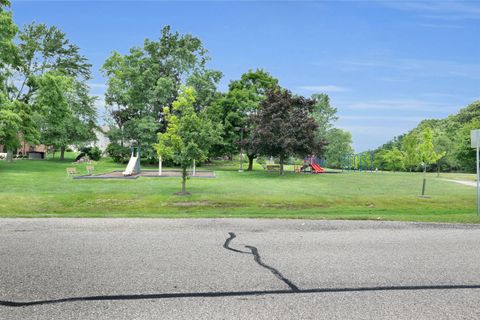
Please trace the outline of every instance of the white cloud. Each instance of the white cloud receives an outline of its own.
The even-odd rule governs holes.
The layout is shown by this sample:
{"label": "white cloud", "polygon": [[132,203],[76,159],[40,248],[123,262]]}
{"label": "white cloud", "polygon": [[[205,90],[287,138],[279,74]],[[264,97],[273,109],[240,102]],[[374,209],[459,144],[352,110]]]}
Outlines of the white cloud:
{"label": "white cloud", "polygon": [[365,151],[369,149],[374,149],[379,146],[396,136],[403,134],[414,128],[417,124],[412,123],[408,125],[398,126],[372,125],[357,125],[339,124],[337,127],[352,133],[354,149],[357,152]]}
{"label": "white cloud", "polygon": [[335,85],[308,85],[306,86],[300,86],[299,88],[306,91],[321,92],[328,92],[326,93],[333,92],[342,92],[351,91],[347,88]]}
{"label": "white cloud", "polygon": [[353,110],[378,110],[387,111],[391,110],[410,111],[454,111],[458,109],[458,106],[454,106],[446,104],[420,100],[410,99],[387,99],[385,100],[376,100],[356,102],[346,104],[346,108]]}
{"label": "white cloud", "polygon": [[389,121],[393,121],[412,122],[417,123],[425,119],[425,117],[415,116],[381,116],[369,115],[365,116],[359,115],[354,115],[344,116],[340,115],[339,118],[340,121],[345,120],[372,120]]}
{"label": "white cloud", "polygon": [[463,29],[464,27],[464,26],[452,24],[438,23],[421,23],[420,26],[428,28],[441,29]]}
{"label": "white cloud", "polygon": [[480,63],[464,63],[455,61],[428,59],[392,59],[378,58],[380,59],[360,60],[343,60],[338,62],[343,66],[342,71],[360,71],[374,69],[384,69],[390,72],[394,70],[398,72],[403,76],[409,77],[413,76],[418,77],[460,77],[476,79],[480,79]]}
{"label": "white cloud", "polygon": [[388,139],[388,137],[393,137],[404,133],[409,130],[402,126],[397,127],[377,125],[340,125],[337,127],[348,131],[355,135],[356,134],[368,135],[373,134],[373,135],[382,136],[382,139]]}
{"label": "white cloud", "polygon": [[380,1],[381,4],[394,9],[419,13],[425,17],[430,19],[451,20],[480,19],[480,5],[475,1],[460,1],[462,0],[452,1],[424,0],[422,1]]}
{"label": "white cloud", "polygon": [[422,93],[421,96],[426,97],[433,98],[450,99],[448,98],[454,99],[458,99],[463,98],[461,95],[449,93],[447,92],[425,92],[427,93]]}

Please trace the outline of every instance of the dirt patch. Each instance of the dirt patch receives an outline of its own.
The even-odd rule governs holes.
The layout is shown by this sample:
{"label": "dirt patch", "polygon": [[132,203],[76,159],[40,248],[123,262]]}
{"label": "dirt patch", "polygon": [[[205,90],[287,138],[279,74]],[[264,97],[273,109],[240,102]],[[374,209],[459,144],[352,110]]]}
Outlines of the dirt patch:
{"label": "dirt patch", "polygon": [[206,206],[210,206],[211,204],[211,202],[205,201],[193,201],[191,202],[176,202],[171,204],[171,206],[182,207],[189,207]]}
{"label": "dirt patch", "polygon": [[[140,177],[159,178],[180,177],[182,176],[182,172],[178,170],[163,170],[161,175],[158,174],[158,170],[142,170],[139,174],[128,176],[124,176],[122,170],[117,170],[111,172],[99,174],[89,175],[75,176],[74,179],[136,179]],[[214,171],[206,171],[202,170],[200,171],[196,171],[194,175],[192,171],[187,174],[189,178],[216,178]]]}
{"label": "dirt patch", "polygon": [[319,204],[305,203],[264,203],[260,206],[263,208],[285,209],[292,210],[309,209],[322,208],[326,208],[327,206],[328,205],[317,203]]}
{"label": "dirt patch", "polygon": [[116,206],[131,205],[135,204],[139,202],[139,200],[135,200],[127,199],[124,200],[120,199],[95,199],[95,200],[87,202],[87,205],[105,205]]}

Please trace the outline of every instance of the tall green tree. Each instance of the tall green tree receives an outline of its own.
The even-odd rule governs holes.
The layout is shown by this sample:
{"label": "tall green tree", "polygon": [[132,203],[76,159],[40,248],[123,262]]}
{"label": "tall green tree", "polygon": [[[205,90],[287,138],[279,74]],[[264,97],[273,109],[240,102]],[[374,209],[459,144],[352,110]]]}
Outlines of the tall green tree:
{"label": "tall green tree", "polygon": [[433,141],[434,149],[437,154],[444,154],[444,156],[439,159],[436,164],[438,176],[440,175],[440,171],[447,170],[455,170],[459,168],[459,163],[457,159],[455,159],[453,150],[455,149],[455,144],[454,140],[449,137],[449,133],[439,130],[435,132]]}
{"label": "tall green tree", "polygon": [[89,95],[88,88],[84,82],[77,81],[73,78],[63,75],[57,72],[49,72],[37,79],[39,87],[35,100],[36,117],[40,132],[40,142],[48,146],[52,146],[56,149],[60,149],[60,159],[63,160],[66,147],[73,144],[77,145],[89,142],[95,139],[96,119],[96,111],[94,104],[96,98]]}
{"label": "tall green tree", "polygon": [[327,131],[324,139],[328,142],[325,146],[325,157],[327,160],[328,167],[335,168],[340,168],[342,156],[346,154],[352,154],[354,151],[352,145],[352,136],[350,132],[337,128],[332,128]]}
{"label": "tall green tree", "polygon": [[456,134],[456,140],[455,138],[456,145],[454,151],[455,157],[463,169],[473,173],[476,169],[476,150],[473,148],[471,148],[471,138],[470,136],[471,130],[480,129],[480,118],[472,120],[464,125]]}
{"label": "tall green tree", "polygon": [[9,8],[10,8],[10,2],[5,0],[1,0],[0,3],[0,92],[6,95],[7,84],[6,82],[8,78],[12,71],[9,66],[12,65],[14,60],[17,53],[17,48],[14,42],[15,37],[18,31],[18,28],[14,22],[12,17],[12,13]]}
{"label": "tall green tree", "polygon": [[404,157],[404,164],[407,169],[411,171],[420,165],[421,161],[419,158],[418,149],[418,145],[419,141],[418,136],[416,132],[412,132],[403,137],[402,142],[401,149],[403,153]]}
{"label": "tall green tree", "polygon": [[183,195],[187,194],[186,185],[188,174],[187,169],[192,166],[194,161],[202,161],[208,158],[210,147],[220,139],[220,132],[203,113],[199,114],[195,111],[195,90],[190,87],[182,87],[177,98],[172,104],[171,110],[167,107],[164,108],[165,118],[168,124],[165,133],[158,133],[158,142],[154,146],[159,156],[164,159],[168,159],[179,165],[182,171],[182,191],[178,194]]}
{"label": "tall green tree", "polygon": [[7,152],[7,161],[11,162],[13,159],[13,151],[21,146],[20,138],[24,141],[34,142],[38,141],[39,135],[32,117],[32,107],[25,103],[17,100],[11,101],[5,97],[4,93],[0,93],[0,141],[4,146]]}
{"label": "tall green tree", "polygon": [[[261,103],[265,99],[267,91],[279,88],[277,79],[273,77],[267,72],[261,69],[250,70],[242,75],[240,79],[230,82],[228,92],[209,107],[207,111],[212,121],[222,124],[223,128],[222,137],[222,144],[214,146],[214,153],[217,155],[227,155],[232,156],[238,149],[241,144],[246,152],[249,161],[248,170],[253,171],[253,162],[257,155],[256,147],[252,140],[252,125],[251,116],[257,112]],[[243,134],[243,140],[240,139]]]}
{"label": "tall green tree", "polygon": [[404,169],[405,167],[405,157],[401,150],[400,150],[396,147],[393,148],[393,149],[386,151],[384,155],[383,156],[384,161],[386,162],[387,166],[388,169],[394,171],[400,171]]}
{"label": "tall green tree", "polygon": [[8,80],[12,75],[12,66],[17,52],[17,48],[14,43],[14,39],[17,33],[18,29],[13,20],[9,1],[1,0],[0,3],[0,144],[3,144],[8,154],[7,158],[10,162],[13,158],[13,149],[19,145],[19,140],[18,133],[22,131],[22,126],[26,124],[25,122],[29,120],[25,117],[25,113],[29,111],[27,106],[9,99],[8,92]]}
{"label": "tall green tree", "polygon": [[311,98],[314,102],[313,110],[312,115],[316,122],[318,126],[317,133],[319,137],[324,138],[328,130],[332,128],[334,122],[338,119],[337,115],[337,108],[332,107],[330,104],[330,97],[326,94],[313,94]]}
{"label": "tall green tree", "polygon": [[172,32],[168,25],[162,29],[160,39],[156,41],[146,39],[142,47],[134,47],[125,55],[115,52],[106,60],[102,68],[105,75],[108,79],[108,86],[106,94],[106,103],[117,129],[112,131],[112,139],[118,139],[117,143],[121,145],[130,140],[135,140],[142,146],[143,154],[150,158],[154,157],[155,153],[152,147],[157,133],[165,131],[167,124],[164,111],[166,106],[171,112],[172,104],[177,98],[181,85],[187,85],[192,87],[196,90],[198,98],[194,101],[194,109],[198,112],[214,101],[217,96],[216,87],[222,75],[219,71],[208,69],[206,65],[209,59],[200,39],[188,34],[182,35],[177,32]]}
{"label": "tall green tree", "polygon": [[267,156],[274,156],[279,157],[280,167],[280,174],[283,175],[284,171],[284,163],[287,158],[294,155],[303,156],[310,154],[315,150],[321,149],[317,146],[316,131],[318,127],[314,118],[310,116],[313,109],[314,101],[303,97],[294,96],[289,90],[280,89],[268,91],[266,98],[260,105],[258,112],[253,118],[252,143],[260,154]]}
{"label": "tall green tree", "polygon": [[423,171],[426,172],[428,166],[435,163],[439,160],[445,156],[445,152],[437,153],[435,150],[433,142],[433,130],[430,128],[425,128],[422,132],[420,141],[417,148],[418,152],[418,158],[421,162],[423,167]]}
{"label": "tall green tree", "polygon": [[38,92],[41,85],[40,79],[47,73],[55,72],[68,77],[76,78],[80,81],[86,81],[90,75],[90,66],[80,54],[77,46],[70,44],[64,33],[54,27],[34,23],[27,25],[19,31],[13,21],[8,1],[3,1],[0,5],[0,94],[4,102],[0,106],[1,119],[3,133],[0,137],[0,143],[7,149],[8,159],[12,159],[13,151],[19,146],[20,140],[30,143],[38,143],[39,131],[38,115],[47,111],[36,109],[40,104],[34,100],[41,99],[42,95]]}
{"label": "tall green tree", "polygon": [[12,66],[16,73],[8,80],[8,86],[9,98],[12,100],[19,100],[26,103],[30,103],[36,92],[39,88],[39,84],[37,78],[49,72],[56,72],[69,77],[87,80],[90,78],[90,70],[91,66],[85,57],[81,55],[79,47],[70,43],[66,36],[66,34],[54,26],[48,26],[44,24],[31,23],[23,27],[18,36],[17,52],[14,63]]}
{"label": "tall green tree", "polygon": [[67,95],[72,89],[73,82],[71,78],[52,72],[50,72],[37,78],[39,88],[36,95],[34,106],[36,110],[36,120],[40,127],[40,131],[41,135],[40,140],[44,145],[51,146],[57,149],[68,144],[67,133],[69,129],[67,126],[67,120],[70,116]]}
{"label": "tall green tree", "polygon": [[95,131],[99,129],[97,122],[97,117],[98,117],[96,105],[95,106],[98,97],[90,95],[90,89],[86,82],[76,81],[73,84],[73,88],[71,94],[69,94],[67,98],[69,106],[73,116],[71,117],[69,127],[72,129],[68,132],[70,144],[77,144],[77,145],[92,141],[96,139]]}

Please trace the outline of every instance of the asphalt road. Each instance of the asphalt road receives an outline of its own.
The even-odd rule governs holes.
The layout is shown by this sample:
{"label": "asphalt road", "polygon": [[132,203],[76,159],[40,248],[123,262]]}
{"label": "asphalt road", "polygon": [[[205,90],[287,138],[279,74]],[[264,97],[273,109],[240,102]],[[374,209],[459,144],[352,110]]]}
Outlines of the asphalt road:
{"label": "asphalt road", "polygon": [[383,222],[362,222],[278,220],[204,219],[197,220],[123,219],[0,219],[0,319],[289,319],[480,319],[480,226]]}

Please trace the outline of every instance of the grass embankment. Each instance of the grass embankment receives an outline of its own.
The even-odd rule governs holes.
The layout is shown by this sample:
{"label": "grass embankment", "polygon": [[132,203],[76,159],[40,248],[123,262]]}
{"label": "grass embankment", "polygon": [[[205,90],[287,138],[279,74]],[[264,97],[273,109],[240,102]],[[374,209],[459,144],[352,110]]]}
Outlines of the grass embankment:
{"label": "grass embankment", "polygon": [[[450,176],[444,173],[438,179],[435,174],[428,175],[427,192],[431,199],[422,199],[417,197],[421,190],[422,174],[396,173],[364,173],[311,175],[288,173],[284,176],[266,172],[259,168],[253,172],[237,173],[237,163],[206,167],[216,171],[217,179],[189,179],[188,186],[191,196],[174,196],[180,188],[180,178],[141,178],[134,180],[75,180],[66,176],[66,167],[76,166],[79,172],[85,171],[85,164],[73,165],[72,159],[61,162],[54,160],[34,161],[18,160],[10,164],[0,160],[0,173],[2,184],[0,192],[0,217],[206,217],[241,217],[331,219],[367,219],[413,221],[480,223],[475,213],[475,188],[444,181]],[[106,160],[95,164],[96,172],[106,172],[125,168]]]}

